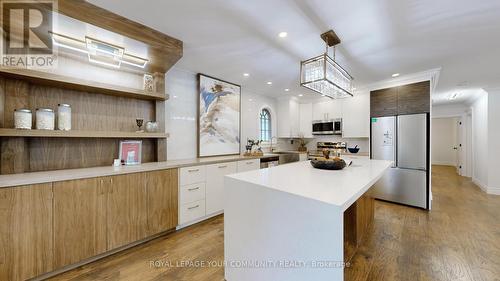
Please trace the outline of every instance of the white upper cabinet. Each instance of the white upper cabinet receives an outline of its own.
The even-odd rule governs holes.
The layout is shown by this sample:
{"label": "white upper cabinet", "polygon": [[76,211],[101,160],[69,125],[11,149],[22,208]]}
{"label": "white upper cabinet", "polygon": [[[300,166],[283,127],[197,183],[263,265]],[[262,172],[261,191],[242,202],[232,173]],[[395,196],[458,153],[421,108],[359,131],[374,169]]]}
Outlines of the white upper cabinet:
{"label": "white upper cabinet", "polygon": [[299,135],[303,136],[304,137],[309,138],[313,137],[312,132],[312,127],[313,113],[312,109],[313,107],[312,103],[305,103],[299,105],[299,114],[300,118],[299,123]]}
{"label": "white upper cabinet", "polygon": [[299,106],[298,101],[294,98],[290,98],[279,98],[278,101],[277,111],[278,119],[277,118],[278,124],[278,137],[283,138],[298,137],[300,129],[299,128]]}
{"label": "white upper cabinet", "polygon": [[342,118],[342,104],[341,100],[326,100],[328,101],[323,101],[314,103],[312,108],[313,114],[313,120],[326,120],[338,118]]}
{"label": "white upper cabinet", "polygon": [[354,97],[342,99],[342,106],[343,112],[342,116],[343,120],[343,138],[368,138],[370,134],[370,96],[369,92],[359,92],[354,94]]}

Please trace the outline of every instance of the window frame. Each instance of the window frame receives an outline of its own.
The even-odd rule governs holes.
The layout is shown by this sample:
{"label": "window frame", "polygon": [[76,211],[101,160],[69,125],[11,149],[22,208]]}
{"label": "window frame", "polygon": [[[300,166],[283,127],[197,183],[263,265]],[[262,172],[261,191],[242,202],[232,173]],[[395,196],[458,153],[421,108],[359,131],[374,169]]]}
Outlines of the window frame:
{"label": "window frame", "polygon": [[[267,108],[262,108],[259,113],[259,136],[263,143],[271,143],[272,139],[272,117],[271,110]],[[267,138],[263,138],[263,136],[267,136]]]}

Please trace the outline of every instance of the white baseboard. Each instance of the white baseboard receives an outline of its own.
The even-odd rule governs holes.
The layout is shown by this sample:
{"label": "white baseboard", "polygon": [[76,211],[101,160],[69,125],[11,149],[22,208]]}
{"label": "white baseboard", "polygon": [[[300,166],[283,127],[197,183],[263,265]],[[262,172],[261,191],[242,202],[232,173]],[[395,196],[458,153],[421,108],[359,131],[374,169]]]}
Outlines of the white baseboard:
{"label": "white baseboard", "polygon": [[488,194],[495,195],[500,195],[500,188],[497,188],[489,187],[487,191]]}
{"label": "white baseboard", "polygon": [[489,187],[481,182],[481,181],[475,178],[472,178],[473,183],[474,183],[481,188],[480,189],[486,193],[493,195],[500,195],[500,188]]}
{"label": "white baseboard", "polygon": [[478,186],[482,190],[485,192],[487,192],[488,189],[486,185],[482,183],[479,179],[473,177],[472,180],[472,182]]}
{"label": "white baseboard", "polygon": [[432,163],[432,165],[436,165],[451,166],[456,167],[456,163],[445,161],[432,161],[431,165]]}

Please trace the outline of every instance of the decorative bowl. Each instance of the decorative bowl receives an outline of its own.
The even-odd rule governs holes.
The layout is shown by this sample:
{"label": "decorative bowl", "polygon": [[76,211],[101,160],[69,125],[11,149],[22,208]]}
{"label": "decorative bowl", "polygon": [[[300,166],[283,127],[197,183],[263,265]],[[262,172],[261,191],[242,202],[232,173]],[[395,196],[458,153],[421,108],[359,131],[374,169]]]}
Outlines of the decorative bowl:
{"label": "decorative bowl", "polygon": [[356,148],[348,148],[349,152],[352,153],[358,153],[360,149],[361,148],[354,147]]}
{"label": "decorative bowl", "polygon": [[313,167],[318,169],[335,170],[340,170],[346,167],[347,165],[345,161],[343,159],[339,158],[328,159],[322,158],[318,158],[316,159],[312,159],[310,162]]}

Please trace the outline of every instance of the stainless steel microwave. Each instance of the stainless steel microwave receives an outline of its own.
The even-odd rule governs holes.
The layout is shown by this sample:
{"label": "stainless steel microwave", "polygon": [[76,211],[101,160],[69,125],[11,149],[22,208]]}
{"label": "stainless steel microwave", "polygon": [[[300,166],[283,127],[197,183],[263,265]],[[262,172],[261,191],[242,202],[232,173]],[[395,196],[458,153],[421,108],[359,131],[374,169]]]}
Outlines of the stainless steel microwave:
{"label": "stainless steel microwave", "polygon": [[340,119],[325,120],[321,120],[313,121],[312,128],[312,134],[315,135],[341,135],[342,133],[342,119],[338,118]]}

